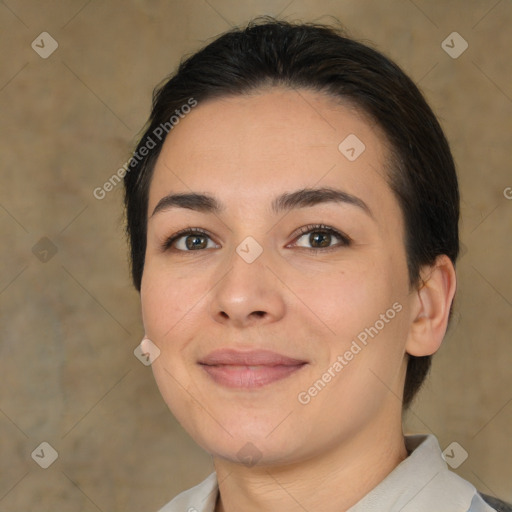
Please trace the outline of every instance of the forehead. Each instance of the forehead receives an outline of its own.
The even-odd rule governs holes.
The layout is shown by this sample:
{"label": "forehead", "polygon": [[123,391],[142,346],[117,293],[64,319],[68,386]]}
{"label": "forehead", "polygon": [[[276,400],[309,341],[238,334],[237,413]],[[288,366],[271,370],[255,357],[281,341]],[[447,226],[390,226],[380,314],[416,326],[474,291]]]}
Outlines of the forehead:
{"label": "forehead", "polygon": [[386,181],[387,150],[385,137],[368,118],[351,106],[341,104],[325,94],[312,91],[272,88],[245,95],[209,100],[200,104],[176,125],[167,137],[155,167],[151,185],[148,208],[150,213],[161,197],[172,192],[207,192],[218,197],[227,204],[250,205],[268,203],[276,193],[304,187],[333,186],[365,199],[369,204],[381,202],[380,206],[397,207]]}

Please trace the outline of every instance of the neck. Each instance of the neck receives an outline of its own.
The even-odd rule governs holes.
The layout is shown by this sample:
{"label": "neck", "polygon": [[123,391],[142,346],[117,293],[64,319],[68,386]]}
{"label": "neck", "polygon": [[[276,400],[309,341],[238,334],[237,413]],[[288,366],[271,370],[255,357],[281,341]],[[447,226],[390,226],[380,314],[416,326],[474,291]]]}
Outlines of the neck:
{"label": "neck", "polygon": [[360,500],[388,475],[397,465],[407,457],[407,453],[401,428],[395,427],[393,436],[388,429],[371,428],[368,432],[358,433],[349,440],[327,449],[311,458],[287,465],[272,465],[248,467],[223,459],[214,458],[214,463],[220,488],[220,498],[217,503],[216,512],[235,512],[241,510],[245,512],[254,512],[264,510],[270,512],[288,510],[321,510],[325,512],[339,512],[346,511]]}

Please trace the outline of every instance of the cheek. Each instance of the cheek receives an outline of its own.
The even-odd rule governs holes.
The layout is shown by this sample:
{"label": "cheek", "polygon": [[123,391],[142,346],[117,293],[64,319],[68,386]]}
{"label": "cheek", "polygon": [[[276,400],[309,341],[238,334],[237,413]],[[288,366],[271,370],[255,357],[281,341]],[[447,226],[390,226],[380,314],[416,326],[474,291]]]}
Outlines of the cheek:
{"label": "cheek", "polygon": [[145,267],[141,288],[141,302],[143,322],[146,334],[153,341],[158,344],[162,344],[167,338],[172,337],[173,333],[180,325],[199,302],[201,297],[201,278],[192,276],[188,273],[177,274],[149,262]]}
{"label": "cheek", "polygon": [[189,395],[182,390],[188,387],[190,381],[189,368],[183,364],[180,354],[189,341],[187,331],[192,323],[197,323],[197,316],[194,318],[203,296],[200,277],[187,277],[188,272],[172,272],[157,262],[148,260],[141,285],[141,303],[143,320],[146,336],[160,348],[160,355],[152,365],[152,370],[161,394],[168,406],[178,417],[180,421],[186,423],[195,406]]}
{"label": "cheek", "polygon": [[360,329],[366,327],[369,322],[373,323],[378,319],[378,315],[385,312],[397,299],[398,291],[393,284],[393,279],[388,276],[389,268],[386,272],[380,265],[371,265],[363,262],[349,264],[343,271],[320,273],[313,276],[296,275],[294,288],[298,297],[302,298],[305,304],[337,334],[350,334],[351,329]]}
{"label": "cheek", "polygon": [[357,367],[361,373],[350,377],[358,380],[367,378],[370,374],[366,369],[372,368],[378,375],[390,373],[394,373],[401,364],[407,332],[405,319],[408,288],[407,274],[405,264],[390,256],[384,259],[381,254],[380,258],[371,258],[350,264],[343,271],[317,275],[313,278],[306,279],[303,275],[297,285],[297,295],[302,298],[310,310],[327,326],[332,334],[324,338],[331,362],[348,350],[355,339],[362,349],[356,358],[357,364],[350,364],[352,370],[344,373],[349,374]]}

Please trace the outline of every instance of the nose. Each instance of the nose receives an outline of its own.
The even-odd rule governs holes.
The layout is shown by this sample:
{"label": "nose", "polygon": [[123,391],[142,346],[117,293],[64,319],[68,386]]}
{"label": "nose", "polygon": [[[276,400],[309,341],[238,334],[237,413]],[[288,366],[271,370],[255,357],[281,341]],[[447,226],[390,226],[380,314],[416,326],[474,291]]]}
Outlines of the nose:
{"label": "nose", "polygon": [[276,322],[284,316],[285,310],[284,288],[276,277],[275,270],[271,271],[267,265],[269,261],[264,252],[256,260],[251,263],[246,262],[238,253],[234,252],[229,262],[229,269],[211,293],[210,311],[214,320],[219,323],[239,328]]}

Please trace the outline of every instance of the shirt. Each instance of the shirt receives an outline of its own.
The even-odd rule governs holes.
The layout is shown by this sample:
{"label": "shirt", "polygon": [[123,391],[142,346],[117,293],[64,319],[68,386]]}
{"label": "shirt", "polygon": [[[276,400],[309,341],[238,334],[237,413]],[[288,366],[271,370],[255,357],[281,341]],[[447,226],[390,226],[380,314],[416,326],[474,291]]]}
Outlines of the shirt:
{"label": "shirt", "polygon": [[[409,456],[404,460],[384,479],[347,512],[484,512],[492,512],[496,510],[490,507],[478,493],[473,485],[448,469],[436,437],[432,435],[405,436],[405,443]],[[219,489],[215,471],[198,485],[181,493],[158,512],[214,512]]]}

